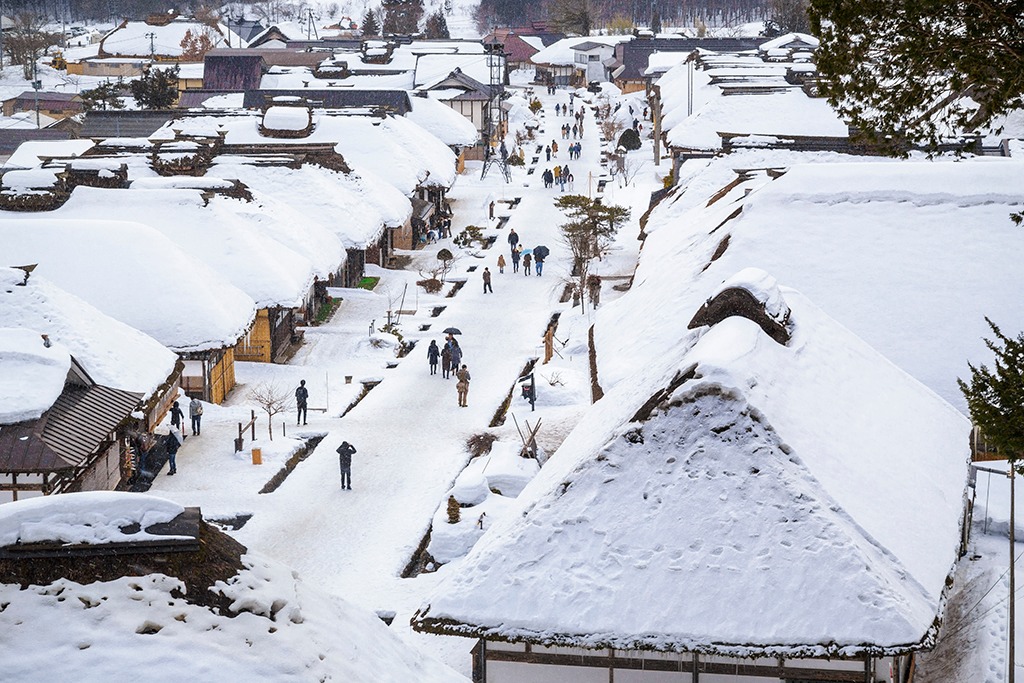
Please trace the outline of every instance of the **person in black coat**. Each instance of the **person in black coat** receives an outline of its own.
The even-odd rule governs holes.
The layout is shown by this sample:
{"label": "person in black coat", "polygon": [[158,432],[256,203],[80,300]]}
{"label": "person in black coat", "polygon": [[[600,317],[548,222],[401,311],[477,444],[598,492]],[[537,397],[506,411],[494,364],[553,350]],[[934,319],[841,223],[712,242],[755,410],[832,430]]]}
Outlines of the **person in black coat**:
{"label": "person in black coat", "polygon": [[512,251],[515,251],[516,247],[519,242],[519,237],[514,228],[511,229],[507,239],[509,244]]}
{"label": "person in black coat", "polygon": [[336,451],[339,455],[339,461],[341,476],[341,488],[351,490],[351,469],[352,455],[357,452],[354,446],[344,440]]}
{"label": "person in black coat", "polygon": [[171,421],[171,425],[181,431],[183,426],[184,417],[184,413],[182,410],[178,401],[174,401],[170,411]]}
{"label": "person in black coat", "polygon": [[295,392],[295,396],[297,408],[297,424],[306,424],[307,408],[308,397],[309,393],[305,386],[305,380],[301,380],[299,387],[296,388]]}
{"label": "person in black coat", "polygon": [[437,345],[436,340],[432,340],[427,350],[427,355],[430,368],[430,374],[433,375],[437,373],[437,367],[440,355],[440,350]]}
{"label": "person in black coat", "polygon": [[172,429],[172,431],[164,438],[165,448],[168,458],[169,469],[168,476],[176,474],[176,454],[179,449],[181,443],[178,434],[175,434],[176,430]]}

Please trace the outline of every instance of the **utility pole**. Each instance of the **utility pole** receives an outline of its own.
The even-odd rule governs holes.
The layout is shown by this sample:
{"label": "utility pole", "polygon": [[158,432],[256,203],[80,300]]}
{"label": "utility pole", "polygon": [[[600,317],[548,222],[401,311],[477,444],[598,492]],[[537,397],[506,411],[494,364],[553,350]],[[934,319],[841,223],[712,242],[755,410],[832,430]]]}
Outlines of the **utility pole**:
{"label": "utility pole", "polygon": [[151,58],[155,57],[155,45],[154,41],[156,36],[154,32],[150,32],[145,35],[145,37],[149,38],[150,42],[150,48]]}
{"label": "utility pole", "polygon": [[1010,518],[1009,531],[1010,551],[1009,582],[1009,601],[1008,610],[1009,622],[1008,655],[1009,665],[1007,683],[1014,683],[1015,665],[1015,536],[1014,528],[1015,520],[1015,467],[1014,462],[1009,460],[1010,470],[1009,474],[1010,482]]}

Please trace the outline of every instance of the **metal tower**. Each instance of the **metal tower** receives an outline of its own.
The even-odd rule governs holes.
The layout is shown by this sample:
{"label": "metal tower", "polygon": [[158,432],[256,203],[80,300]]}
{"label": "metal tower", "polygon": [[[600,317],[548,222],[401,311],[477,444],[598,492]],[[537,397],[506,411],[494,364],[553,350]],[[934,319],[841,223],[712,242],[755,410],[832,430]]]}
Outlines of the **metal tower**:
{"label": "metal tower", "polygon": [[496,165],[501,171],[507,183],[511,182],[511,175],[508,160],[508,151],[503,141],[504,136],[507,131],[507,116],[503,104],[505,97],[504,83],[505,73],[505,55],[502,44],[493,33],[491,39],[484,42],[485,55],[489,66],[489,81],[490,95],[484,115],[483,143],[484,147],[484,162],[481,179],[485,178],[491,166]]}

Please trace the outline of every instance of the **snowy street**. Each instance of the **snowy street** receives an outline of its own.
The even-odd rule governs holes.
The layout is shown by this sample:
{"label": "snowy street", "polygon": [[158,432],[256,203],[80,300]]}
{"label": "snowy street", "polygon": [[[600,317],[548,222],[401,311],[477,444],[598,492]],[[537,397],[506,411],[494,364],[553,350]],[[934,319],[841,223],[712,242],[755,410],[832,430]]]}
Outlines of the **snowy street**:
{"label": "snowy street", "polygon": [[[571,117],[555,117],[554,104],[569,102],[566,92],[553,96],[543,94],[545,123],[536,141],[527,142],[527,170],[536,145],[557,140],[561,149],[548,165],[542,152],[533,174],[513,166],[513,182],[507,185],[496,167],[481,181],[479,163],[469,165],[449,195],[454,210],[453,235],[472,223],[497,236],[491,249],[464,251],[449,279],[467,281],[456,296],[426,295],[415,284],[418,269],[430,266],[439,248],[453,246],[446,239],[411,254],[413,262],[405,271],[368,269],[368,275],[382,277],[373,292],[342,290],[343,303],[329,324],[306,329],[304,346],[289,365],[238,364],[238,385],[226,405],[207,409],[201,436],[187,439],[178,456],[178,475],[157,477],[150,492],[187,505],[200,505],[208,519],[252,513],[252,519],[234,534],[247,546],[295,568],[307,580],[368,609],[396,611],[395,627],[408,630],[408,620],[442,571],[407,580],[399,577],[429,528],[431,517],[470,456],[465,446],[468,437],[484,432],[528,361],[543,355],[542,335],[554,311],[564,311],[556,334],[566,345],[549,368],[564,365],[559,378],[573,378],[572,396],[589,403],[586,334],[590,318],[559,302],[570,266],[557,230],[564,217],[552,204],[559,190],[543,188],[543,169],[568,162],[568,145],[558,130]],[[249,421],[248,387],[267,380],[291,391],[305,378],[311,394],[308,426],[295,428],[293,411],[275,417],[276,441],[265,440],[266,418],[258,414],[257,437],[266,465],[250,465],[248,438],[244,453],[231,454],[238,423]],[[431,338],[443,344],[443,328],[460,328],[459,341],[472,378],[467,409],[457,406],[454,380],[430,375],[425,352]],[[511,409],[522,427],[544,418],[539,441],[552,449],[571,427],[582,406],[544,410],[547,370],[537,365],[538,410],[532,414],[516,386]],[[620,232],[615,254],[599,266],[606,275],[629,275],[636,255],[636,223],[651,188],[618,188],[610,184],[606,201],[631,203],[632,219]],[[287,455],[278,431],[284,421],[289,435],[326,434],[314,452],[272,494],[257,493]],[[413,314],[400,317],[401,334],[418,343],[406,358],[394,359],[392,348],[373,349],[367,334],[371,319],[383,326],[389,298]],[[587,109],[581,159],[571,162],[577,192],[585,193],[600,174],[600,144],[593,112]],[[546,244],[551,250],[542,276],[513,274],[507,235],[514,228],[525,248]],[[466,673],[471,642],[411,635],[436,646],[448,664]],[[343,439],[355,445],[352,491],[340,490],[336,449]],[[361,389],[360,379],[383,379],[346,417],[339,417]],[[520,445],[512,418],[494,431],[502,442]],[[481,273],[486,266],[493,272],[493,294],[483,294]],[[504,275],[497,272],[498,253],[508,262]],[[495,220],[487,221],[489,202],[496,201]],[[505,229],[493,230],[502,215],[509,216]],[[433,306],[447,306],[437,318],[430,316]],[[512,209],[506,200],[523,199]],[[616,294],[608,287],[605,300]]]}

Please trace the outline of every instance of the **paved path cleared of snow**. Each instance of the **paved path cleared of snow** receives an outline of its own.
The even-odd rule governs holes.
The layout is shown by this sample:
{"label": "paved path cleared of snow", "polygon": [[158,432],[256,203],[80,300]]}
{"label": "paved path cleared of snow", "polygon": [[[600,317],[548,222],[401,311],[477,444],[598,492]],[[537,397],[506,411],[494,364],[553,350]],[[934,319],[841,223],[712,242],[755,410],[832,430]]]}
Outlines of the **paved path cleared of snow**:
{"label": "paved path cleared of snow", "polygon": [[[557,163],[569,163],[577,179],[575,192],[586,193],[588,174],[600,175],[598,129],[588,109],[582,159],[568,162],[568,141],[562,140],[558,128],[571,117],[555,117],[553,102],[568,102],[566,91],[555,96],[539,95],[546,102],[544,131],[536,142],[558,139],[560,151],[548,166],[542,158],[533,175],[514,168],[513,183],[506,185],[496,170],[480,181],[478,165],[459,178],[450,195],[455,213],[454,233],[468,224],[486,224],[489,201],[523,197],[517,208],[498,202],[497,213],[511,216],[493,248],[460,259],[454,277],[468,280],[457,296],[436,302],[448,308],[436,318],[429,317],[433,299],[416,292],[417,266],[429,265],[446,240],[413,254],[414,265],[409,271],[374,271],[383,277],[375,293],[351,292],[330,324],[306,330],[306,344],[289,366],[239,364],[239,384],[227,406],[209,408],[202,436],[188,439],[179,456],[179,474],[174,478],[158,476],[151,493],[202,506],[207,517],[253,512],[252,520],[234,534],[244,544],[292,566],[306,579],[369,609],[397,611],[396,630],[408,632],[408,620],[438,576],[429,574],[411,580],[398,578],[430,526],[431,516],[470,457],[464,446],[469,435],[484,432],[527,360],[542,354],[541,337],[553,311],[566,307],[558,302],[569,265],[556,228],[565,218],[551,203],[556,191],[543,188],[541,172]],[[302,377],[308,380],[312,407],[330,407],[324,412],[311,412],[311,422],[297,434],[327,434],[313,453],[272,494],[255,493],[274,472],[249,465],[249,453],[229,455],[236,422],[248,416],[247,387],[272,379],[290,392]],[[442,329],[455,325],[472,378],[468,408],[457,406],[455,380],[429,375],[425,349],[432,338],[443,344]],[[397,300],[408,282],[403,308],[418,310],[400,321],[404,336],[419,340],[414,350],[390,370],[383,367],[391,352],[369,347],[369,320],[383,324],[389,298]],[[542,277],[512,274],[507,239],[509,228],[515,228],[527,249],[543,243],[552,250]],[[470,641],[413,635],[458,669],[468,672]],[[336,448],[345,439],[359,449],[353,460],[353,490],[340,490]],[[384,380],[342,419],[338,417],[361,388],[359,380],[369,376]],[[486,265],[493,273],[493,294],[483,294],[480,274]],[[495,432],[504,440],[519,441],[511,420]],[[499,274],[495,261],[501,252],[509,263],[504,274]],[[274,418],[287,423],[292,437],[294,412]],[[528,167],[537,143],[526,148]],[[355,376],[353,384],[344,384],[344,375]],[[264,440],[265,419],[257,436]],[[520,423],[532,414],[517,413]],[[634,207],[635,217],[646,207]],[[585,354],[574,362],[587,363]]]}

